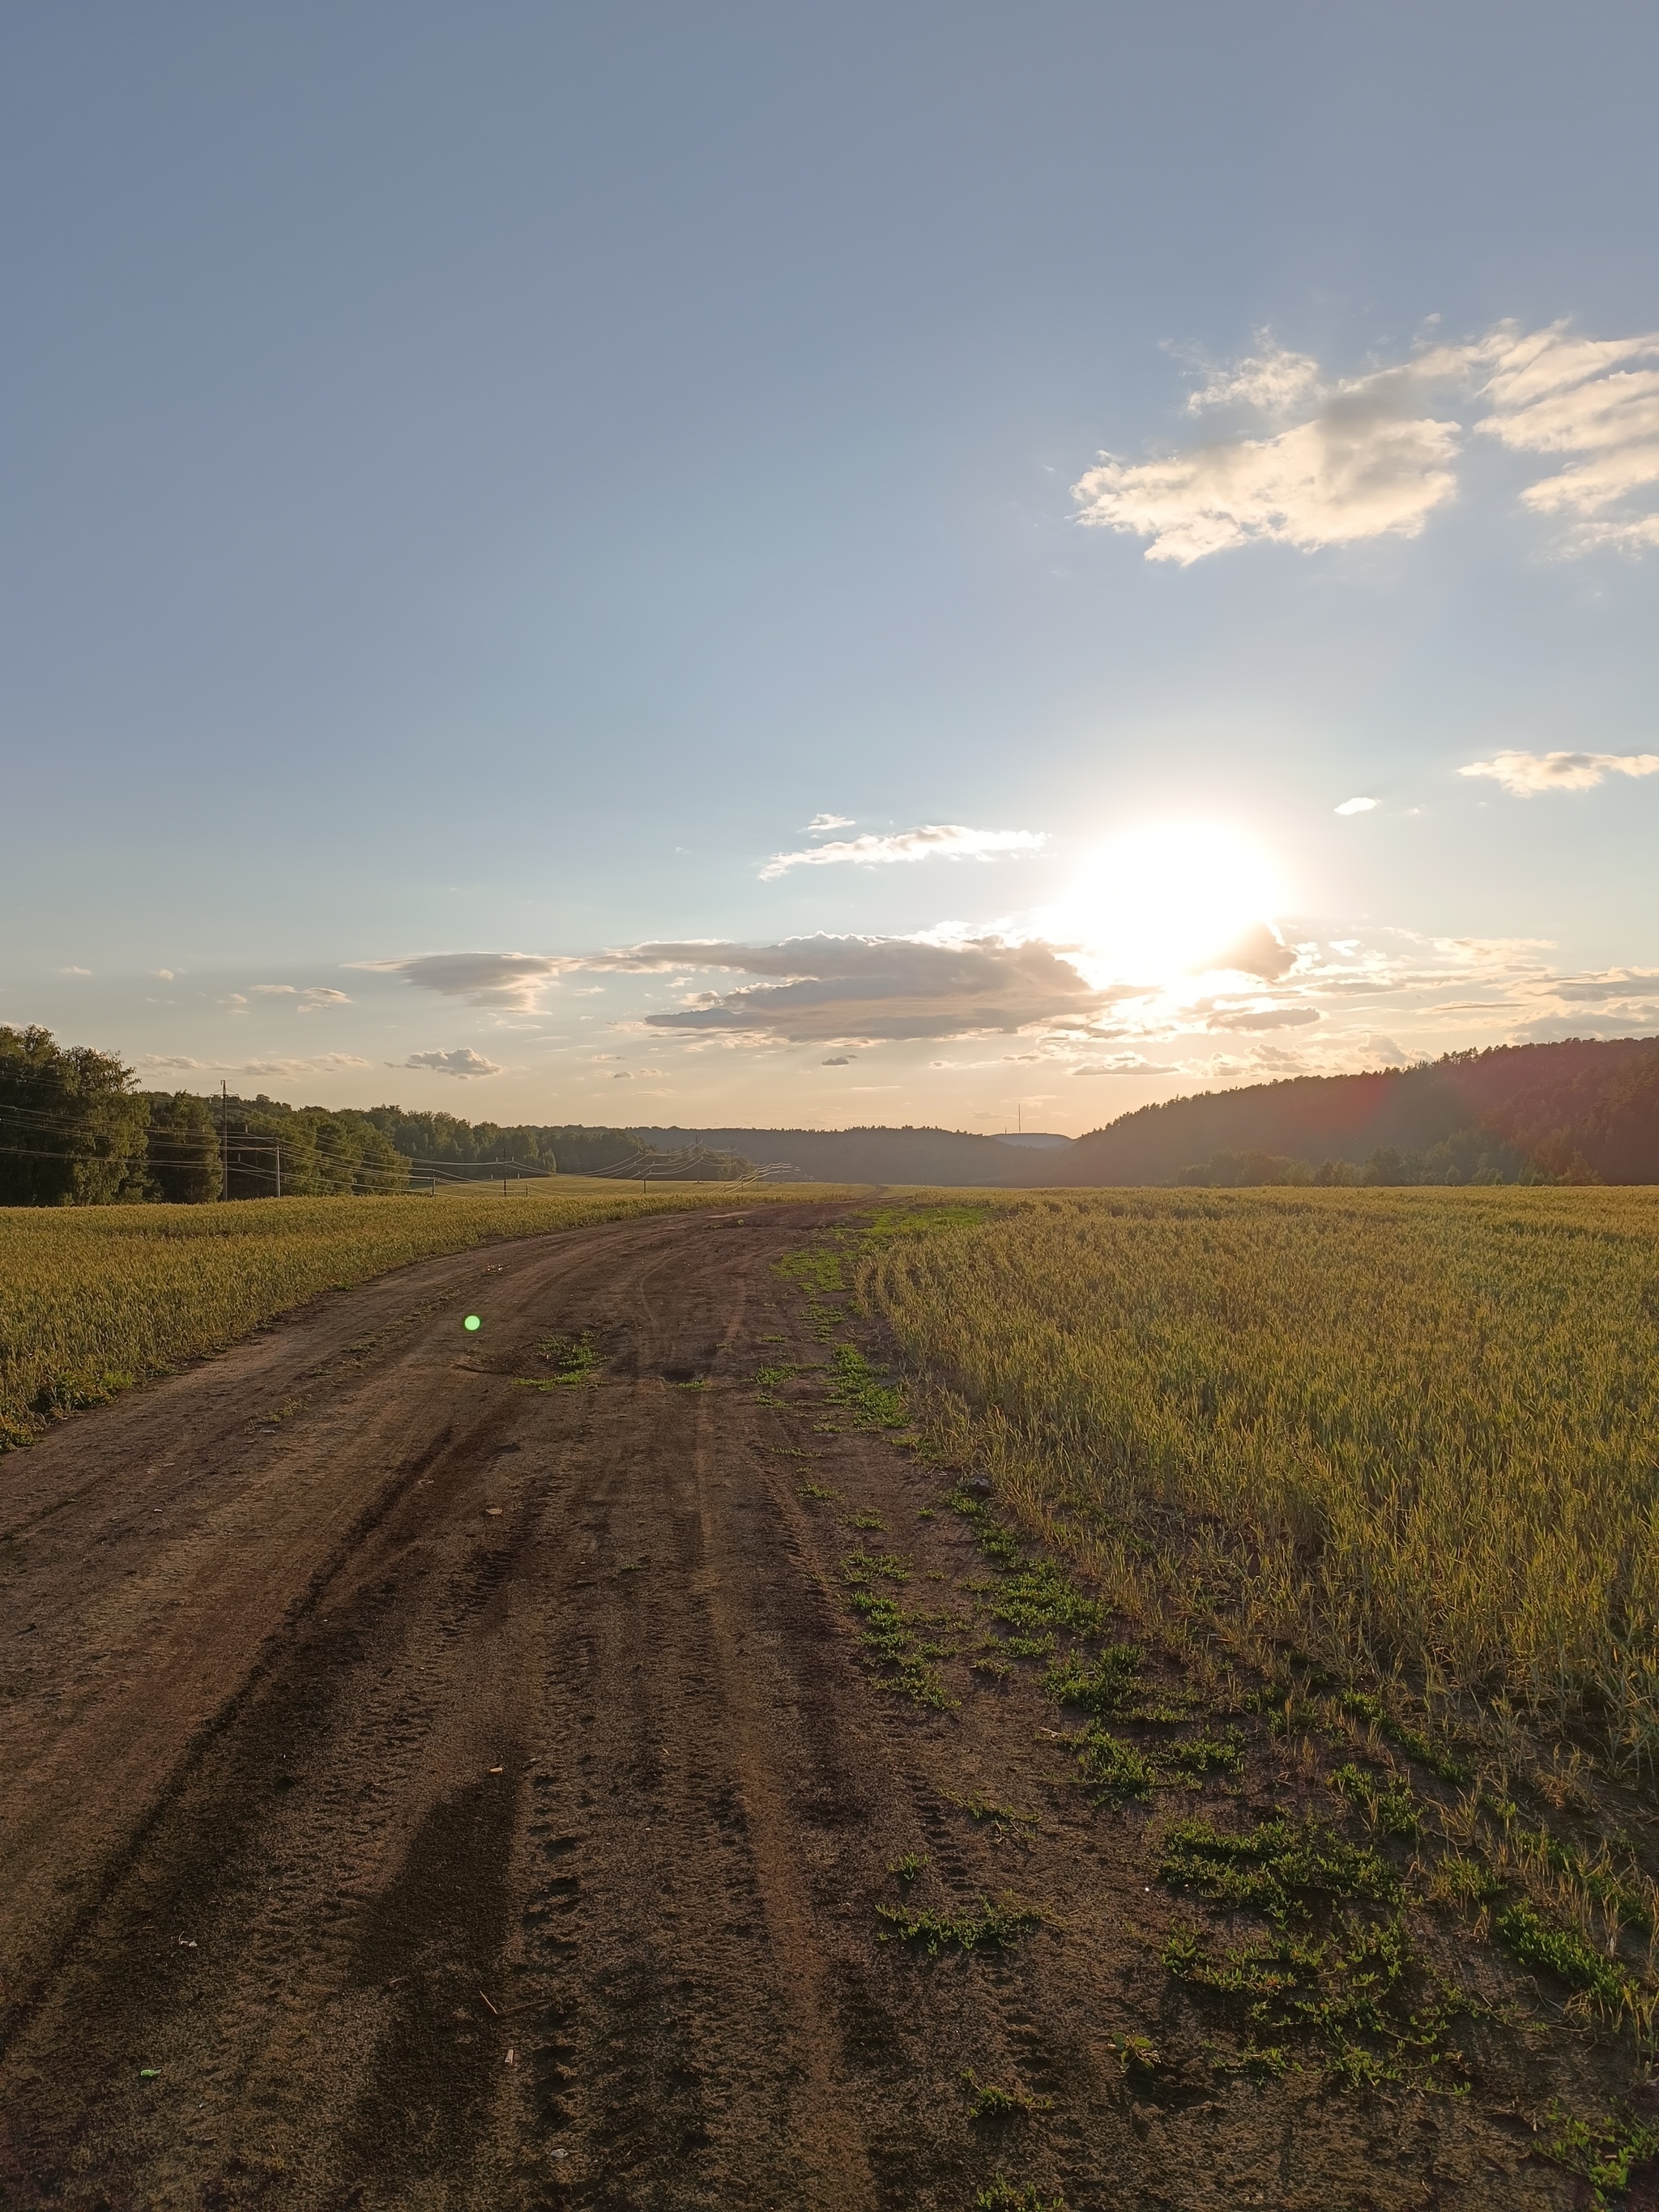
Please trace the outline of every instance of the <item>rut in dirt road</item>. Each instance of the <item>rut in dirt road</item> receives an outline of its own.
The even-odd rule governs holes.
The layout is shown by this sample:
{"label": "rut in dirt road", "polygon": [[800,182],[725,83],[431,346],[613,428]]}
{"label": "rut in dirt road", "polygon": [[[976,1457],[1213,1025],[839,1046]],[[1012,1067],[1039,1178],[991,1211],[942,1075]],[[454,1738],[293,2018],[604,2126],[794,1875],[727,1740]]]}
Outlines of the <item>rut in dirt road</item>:
{"label": "rut in dirt road", "polygon": [[[1152,2089],[1125,2071],[1121,2039],[1158,2025],[1165,1986],[1154,1954],[1170,1911],[1145,1869],[1144,1821],[1092,1808],[1028,1676],[964,1663],[982,1565],[968,1525],[938,1509],[943,1481],[825,1398],[825,1350],[775,1263],[846,1208],[773,1205],[552,1235],[424,1265],[325,1302],[218,1360],[88,1415],[5,1465],[8,1620],[3,1737],[4,1960],[0,2196],[17,2208],[927,2208],[965,2212],[1002,2177],[1081,2212],[1111,2207],[1569,2205],[1571,2185],[1428,2098],[1355,2109],[1189,2068]],[[937,1620],[934,1706],[907,1700],[862,1646],[848,1592],[884,1572]],[[900,1940],[906,1903],[990,1931],[972,1949]]]}

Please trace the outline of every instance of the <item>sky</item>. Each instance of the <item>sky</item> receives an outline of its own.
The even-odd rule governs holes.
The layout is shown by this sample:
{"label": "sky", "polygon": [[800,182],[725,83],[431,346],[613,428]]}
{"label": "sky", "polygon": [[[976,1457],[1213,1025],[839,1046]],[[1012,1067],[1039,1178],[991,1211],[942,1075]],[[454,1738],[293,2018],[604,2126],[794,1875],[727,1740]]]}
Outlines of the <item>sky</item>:
{"label": "sky", "polygon": [[146,1086],[430,1107],[500,1121],[1087,1130],[1154,1097],[1529,1039],[1659,1033],[1659,15],[1629,0],[1138,5],[840,0],[835,7],[289,0],[283,9],[92,4],[0,17],[0,1019],[121,1053]]}

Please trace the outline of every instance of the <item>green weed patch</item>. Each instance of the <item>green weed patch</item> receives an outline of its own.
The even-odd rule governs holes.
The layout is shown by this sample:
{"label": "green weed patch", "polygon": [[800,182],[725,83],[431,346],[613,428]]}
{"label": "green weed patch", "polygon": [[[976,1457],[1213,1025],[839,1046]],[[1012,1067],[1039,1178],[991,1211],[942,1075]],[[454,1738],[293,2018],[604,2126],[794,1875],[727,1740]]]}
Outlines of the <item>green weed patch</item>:
{"label": "green weed patch", "polygon": [[574,1339],[552,1335],[538,1341],[535,1348],[539,1357],[555,1370],[550,1376],[538,1379],[531,1387],[575,1388],[597,1382],[603,1357],[585,1333]]}
{"label": "green weed patch", "polygon": [[1103,1632],[1108,1620],[1107,1608],[1085,1596],[1063,1571],[1051,1562],[1040,1560],[1021,1565],[1007,1575],[989,1608],[991,1618],[1026,1634],[1042,1630],[1066,1629],[1086,1634]]}
{"label": "green weed patch", "polygon": [[975,2198],[975,2212],[1068,2212],[1063,2197],[1057,2194],[1049,2197],[1034,2185],[1013,2184],[1000,2173],[987,2188],[980,2191]]}
{"label": "green weed patch", "polygon": [[1611,1958],[1595,1949],[1577,1932],[1546,1922],[1528,1902],[1522,1899],[1498,1915],[1492,1925],[1503,1943],[1522,1965],[1548,1971],[1574,1988],[1617,2008],[1632,1990],[1631,1978]]}
{"label": "green weed patch", "polygon": [[1596,2208],[1607,2207],[1612,2196],[1626,2191],[1637,2168],[1659,2156],[1659,2132],[1621,2112],[1592,2122],[1553,2104],[1544,2117],[1549,2131],[1547,2154],[1563,2169],[1584,2179],[1589,2185]]}
{"label": "green weed patch", "polygon": [[1409,1789],[1394,1777],[1382,1783],[1359,1766],[1349,1763],[1338,1768],[1328,1778],[1331,1787],[1368,1817],[1377,1833],[1405,1840],[1415,1838],[1419,1830],[1419,1812]]}
{"label": "green weed patch", "polygon": [[860,1642],[875,1662],[894,1671],[876,1679],[918,1705],[934,1710],[948,1710],[953,1704],[933,1662],[946,1655],[943,1647],[923,1640],[918,1632],[927,1625],[905,1612],[898,1599],[876,1587],[879,1580],[902,1585],[909,1580],[908,1565],[890,1555],[860,1553],[842,1561],[842,1577],[848,1588],[849,1607],[862,1625]]}
{"label": "green weed patch", "polygon": [[1012,2089],[981,2083],[973,2069],[964,2069],[961,2078],[969,2095],[969,2121],[1002,2126],[1036,2112],[1052,2110],[1052,2098],[1034,2096],[1018,2084]]}
{"label": "green weed patch", "polygon": [[1082,1778],[1097,1803],[1117,1803],[1149,1795],[1159,1778],[1153,1763],[1144,1753],[1094,1723],[1073,1740],[1074,1753]]}
{"label": "green weed patch", "polygon": [[1225,1832],[1202,1818],[1174,1822],[1164,1834],[1159,1878],[1228,1908],[1261,1911],[1281,1925],[1306,1916],[1315,1899],[1359,1899],[1377,1905],[1393,1905],[1401,1894],[1401,1880],[1376,1850],[1350,1844],[1323,1821],[1310,1814],[1299,1820],[1276,1816],[1244,1832]]}
{"label": "green weed patch", "polygon": [[903,1425],[905,1416],[903,1392],[899,1386],[882,1383],[866,1357],[853,1346],[837,1345],[832,1352],[832,1379],[825,1393],[831,1401],[846,1409],[856,1428],[873,1430],[890,1429]]}
{"label": "green weed patch", "polygon": [[952,1913],[902,1906],[878,1906],[877,1916],[889,1925],[884,1934],[895,1935],[903,1942],[920,1945],[931,1958],[951,1948],[969,1954],[979,1948],[1011,1948],[1032,1929],[1042,1923],[1043,1916],[1038,1910],[1011,1903],[994,1906],[981,1899],[977,1907]]}
{"label": "green weed patch", "polygon": [[1044,1676],[1043,1694],[1056,1704],[1074,1705],[1097,1715],[1120,1714],[1133,1710],[1140,1703],[1143,1652],[1138,1645],[1118,1644],[1107,1645],[1091,1659],[1074,1649],[1054,1662]]}

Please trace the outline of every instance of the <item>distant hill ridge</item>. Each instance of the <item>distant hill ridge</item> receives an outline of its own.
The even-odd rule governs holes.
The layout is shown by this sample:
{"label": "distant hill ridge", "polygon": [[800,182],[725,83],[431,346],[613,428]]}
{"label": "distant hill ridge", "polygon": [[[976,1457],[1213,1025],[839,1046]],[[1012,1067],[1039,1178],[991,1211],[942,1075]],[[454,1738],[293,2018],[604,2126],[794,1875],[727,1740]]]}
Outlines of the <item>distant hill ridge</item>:
{"label": "distant hill ridge", "polygon": [[1256,1152],[1306,1162],[1364,1162],[1381,1147],[1422,1152],[1471,1129],[1498,1141],[1534,1172],[1555,1178],[1633,1183],[1659,1182],[1659,1038],[1565,1042],[1458,1053],[1411,1067],[1342,1076],[1306,1077],[1183,1097],[1140,1108],[1077,1141],[1054,1181],[1109,1185],[1167,1182],[1218,1153]]}
{"label": "distant hill ridge", "polygon": [[1057,1164],[1076,1149],[1067,1139],[1051,1148],[1029,1150],[1005,1144],[998,1138],[936,1127],[856,1127],[836,1131],[753,1128],[691,1129],[670,1127],[631,1128],[628,1133],[641,1144],[671,1152],[698,1142],[714,1151],[735,1152],[760,1166],[791,1164],[811,1179],[837,1182],[915,1183],[1015,1188],[1042,1186],[1063,1179]]}
{"label": "distant hill ridge", "polygon": [[[699,1141],[763,1164],[792,1164],[814,1179],[1018,1188],[1167,1184],[1219,1154],[1260,1155],[1317,1166],[1328,1161],[1362,1165],[1381,1151],[1418,1156],[1477,1133],[1504,1163],[1505,1180],[1522,1172],[1551,1179],[1633,1183],[1659,1182],[1659,1038],[1558,1042],[1462,1052],[1409,1067],[1338,1076],[1308,1076],[1179,1098],[1140,1108],[1070,1144],[1030,1150],[985,1136],[938,1128],[875,1127],[840,1130],[633,1128],[630,1138],[669,1151]],[[1458,1158],[1481,1153],[1467,1141],[1450,1148]]]}

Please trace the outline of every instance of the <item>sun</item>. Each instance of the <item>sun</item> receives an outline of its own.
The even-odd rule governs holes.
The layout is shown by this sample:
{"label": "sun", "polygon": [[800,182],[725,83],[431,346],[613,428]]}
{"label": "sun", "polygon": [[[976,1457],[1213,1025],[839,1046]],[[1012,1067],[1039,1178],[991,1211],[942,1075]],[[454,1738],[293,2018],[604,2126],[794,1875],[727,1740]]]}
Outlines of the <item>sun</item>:
{"label": "sun", "polygon": [[1229,951],[1283,908],[1285,887],[1270,858],[1249,838],[1229,826],[1210,823],[1175,821],[1145,825],[1123,833],[1098,848],[1058,902],[1058,920],[1095,963],[1120,979],[1161,986],[1226,963]]}

